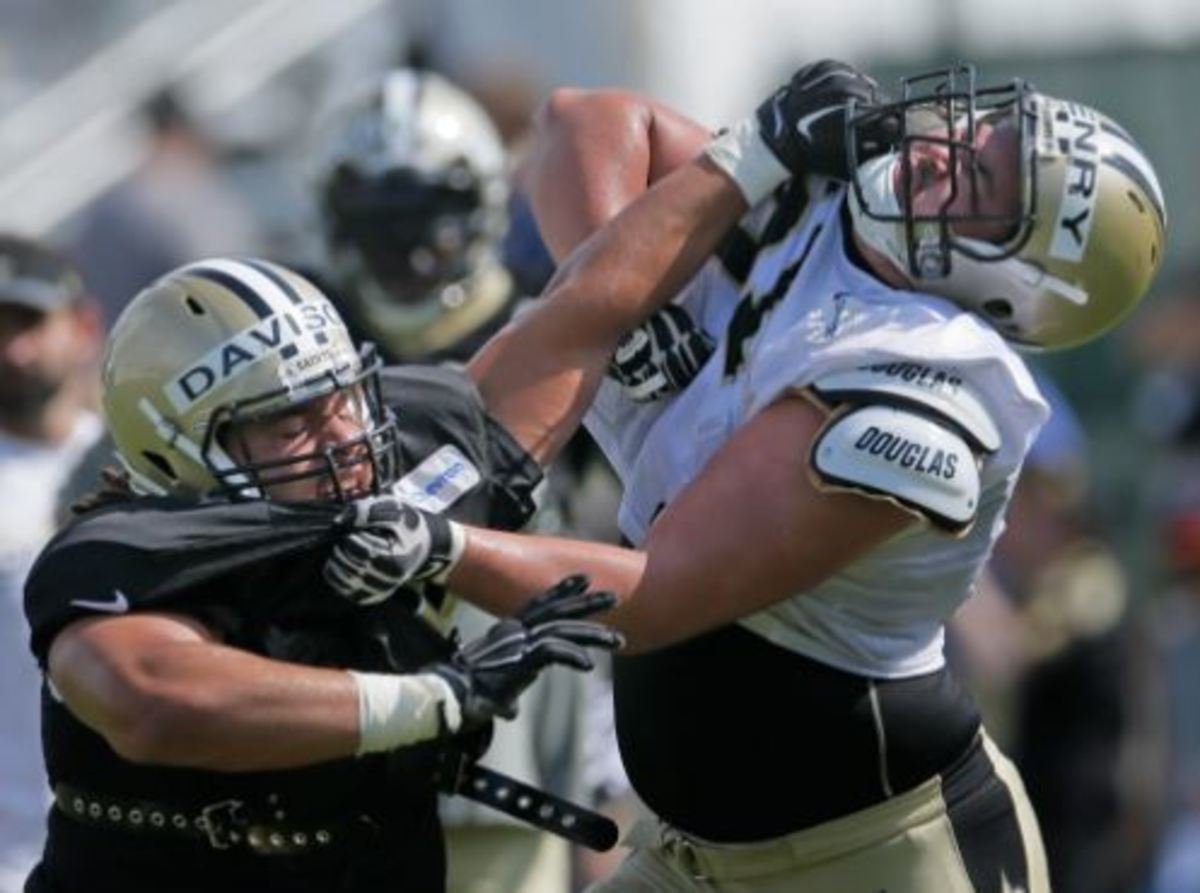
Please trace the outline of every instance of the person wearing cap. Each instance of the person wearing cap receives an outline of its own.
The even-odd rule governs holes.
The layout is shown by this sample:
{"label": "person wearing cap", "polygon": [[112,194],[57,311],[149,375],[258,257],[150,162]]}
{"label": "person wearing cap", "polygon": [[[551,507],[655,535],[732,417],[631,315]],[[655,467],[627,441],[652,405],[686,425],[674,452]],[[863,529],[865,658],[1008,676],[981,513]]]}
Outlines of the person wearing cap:
{"label": "person wearing cap", "polygon": [[102,325],[99,311],[73,266],[64,256],[44,245],[16,235],[0,234],[0,702],[5,706],[0,712],[0,893],[18,892],[41,851],[49,792],[41,759],[39,709],[40,673],[27,648],[28,628],[22,610],[22,587],[32,560],[53,532],[56,492],[76,461],[100,437],[102,425],[93,408]]}

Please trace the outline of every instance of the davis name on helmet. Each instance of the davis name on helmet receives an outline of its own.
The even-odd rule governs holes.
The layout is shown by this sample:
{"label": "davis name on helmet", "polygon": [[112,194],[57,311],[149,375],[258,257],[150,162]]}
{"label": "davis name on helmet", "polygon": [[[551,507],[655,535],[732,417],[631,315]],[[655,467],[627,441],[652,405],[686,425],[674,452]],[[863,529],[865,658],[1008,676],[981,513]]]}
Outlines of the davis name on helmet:
{"label": "davis name on helmet", "polygon": [[487,304],[490,311],[507,301],[510,283],[495,248],[508,226],[506,152],[489,115],[469,95],[436,73],[414,69],[396,69],[328,116],[312,155],[321,216],[333,275],[353,316],[391,356],[418,359],[454,340],[444,319],[453,314],[472,316],[483,312],[469,304]]}
{"label": "davis name on helmet", "polygon": [[[893,151],[860,163],[855,154],[856,139],[847,139],[854,176],[849,199],[856,233],[906,275],[916,289],[946,297],[989,320],[1006,338],[1025,346],[1050,349],[1075,346],[1098,337],[1126,316],[1144,296],[1162,263],[1167,222],[1164,196],[1151,162],[1121,126],[1088,105],[1047,96],[1020,79],[998,86],[976,87],[974,67],[965,64],[903,80],[900,101],[851,115],[847,127],[863,129],[888,118],[899,134]],[[966,165],[976,165],[974,135],[982,122],[1014,129],[1018,137],[1012,154],[1018,202],[1009,218],[959,212],[915,213],[903,184],[912,182],[910,152],[922,143],[952,146]],[[993,243],[961,235],[963,225],[982,220],[1006,224],[1006,236]]]}
{"label": "davis name on helmet", "polygon": [[[103,366],[104,410],[120,458],[138,492],[194,497],[221,491],[240,498],[263,498],[265,483],[328,474],[337,486],[336,468],[366,460],[374,464],[374,487],[385,487],[395,478],[395,422],[379,400],[378,363],[369,347],[359,352],[333,305],[312,283],[284,267],[259,260],[217,258],[189,264],[163,276],[137,295],[118,318],[110,335]],[[226,427],[244,420],[270,416],[339,390],[353,389],[365,425],[362,436],[315,455],[303,455],[271,463],[235,462],[225,450],[221,436]]]}

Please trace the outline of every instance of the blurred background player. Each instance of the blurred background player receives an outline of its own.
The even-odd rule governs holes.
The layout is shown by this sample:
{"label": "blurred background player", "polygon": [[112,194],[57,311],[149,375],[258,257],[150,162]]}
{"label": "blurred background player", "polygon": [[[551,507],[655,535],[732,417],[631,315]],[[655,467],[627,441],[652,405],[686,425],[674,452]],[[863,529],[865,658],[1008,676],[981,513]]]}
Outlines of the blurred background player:
{"label": "blurred background player", "polygon": [[32,560],[54,531],[54,502],[58,487],[75,461],[100,437],[101,424],[93,408],[98,385],[96,365],[103,331],[99,311],[70,262],[49,247],[15,235],[0,234],[0,541],[0,701],[4,706],[0,713],[0,893],[17,893],[40,854],[50,796],[41,759],[39,691],[40,672],[27,647],[29,631],[22,612],[22,590]]}
{"label": "blurred background player", "polygon": [[[436,72],[399,67],[329,114],[312,153],[330,293],[358,338],[374,342],[388,363],[463,363],[511,317],[524,295],[517,284],[540,289],[535,259],[546,255],[535,230],[523,229],[517,241],[510,240],[510,208],[521,205],[510,190],[508,156],[499,132],[483,107],[464,90]],[[571,855],[567,842],[461,798],[443,802],[449,865],[448,888],[453,891],[559,893],[571,886]],[[485,762],[505,772],[570,797],[591,799],[580,770],[585,739],[593,750],[604,733],[584,734],[583,681],[558,672],[546,674],[531,689],[517,721],[499,726]],[[571,497],[583,471],[594,477],[583,493],[603,495],[608,478],[582,435],[572,455],[580,461],[555,466],[535,526],[546,533],[571,529]],[[469,639],[488,626],[492,618],[478,609],[452,599],[437,608],[445,627],[455,626]],[[588,683],[592,704],[607,703],[611,695],[606,686]],[[505,262],[505,254],[520,261],[518,278]]]}
{"label": "blurred background player", "polygon": [[327,258],[325,269],[355,330],[376,344],[389,362],[461,362],[509,318],[518,297],[513,280],[501,260],[500,243],[507,229],[508,178],[506,152],[496,129],[482,107],[465,92],[438,74],[416,69],[396,69],[333,112],[321,127],[322,142],[314,148],[318,199]]}

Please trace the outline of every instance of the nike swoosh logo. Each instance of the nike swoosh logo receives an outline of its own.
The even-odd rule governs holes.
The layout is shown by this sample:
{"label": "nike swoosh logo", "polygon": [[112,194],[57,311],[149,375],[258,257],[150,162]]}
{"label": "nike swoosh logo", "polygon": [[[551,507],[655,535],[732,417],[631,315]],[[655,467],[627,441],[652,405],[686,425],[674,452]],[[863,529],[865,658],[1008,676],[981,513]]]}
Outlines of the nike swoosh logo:
{"label": "nike swoosh logo", "polygon": [[81,599],[72,600],[71,604],[78,607],[108,613],[117,614],[126,613],[129,609],[129,599],[120,589],[114,590],[112,600],[100,601]]}
{"label": "nike swoosh logo", "polygon": [[809,114],[800,119],[797,125],[797,129],[804,139],[811,142],[812,138],[810,130],[813,125],[820,120],[828,115],[842,111],[842,106],[830,106]]}

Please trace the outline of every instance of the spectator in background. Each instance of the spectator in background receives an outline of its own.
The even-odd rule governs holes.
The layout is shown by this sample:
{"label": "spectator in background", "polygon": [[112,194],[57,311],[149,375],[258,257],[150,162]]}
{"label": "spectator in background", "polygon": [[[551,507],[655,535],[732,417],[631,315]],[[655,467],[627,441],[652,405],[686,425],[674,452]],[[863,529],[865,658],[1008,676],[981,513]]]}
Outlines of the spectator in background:
{"label": "spectator in background", "polygon": [[998,543],[984,583],[951,622],[950,653],[984,706],[986,719],[1015,756],[1043,831],[1053,889],[1058,893],[1129,893],[1145,876],[1152,846],[1158,783],[1145,772],[1158,764],[1161,735],[1154,719],[1153,672],[1147,632],[1131,612],[1127,573],[1093,520],[1088,501],[1090,467],[1085,434],[1069,403],[1049,379],[1040,377],[1039,385],[1053,412],[1031,448],[1010,504],[1007,530]]}
{"label": "spectator in background", "polygon": [[28,628],[22,612],[22,590],[30,563],[54,530],[54,502],[59,485],[79,456],[100,437],[101,424],[93,409],[97,355],[103,331],[99,309],[66,259],[47,247],[14,235],[0,235],[0,705],[0,885],[0,893],[17,893],[40,854],[50,796],[41,759],[39,708],[40,673],[28,649]]}
{"label": "spectator in background", "polygon": [[67,232],[68,247],[90,287],[103,306],[106,322],[111,325],[127,301],[148,282],[187,261],[225,253],[261,254],[262,240],[252,209],[226,181],[216,149],[176,95],[164,90],[147,101],[142,111],[149,146],[146,160],[130,177],[97,200]]}
{"label": "spectator in background", "polygon": [[1166,770],[1166,822],[1148,893],[1197,893],[1200,889],[1200,714],[1196,699],[1196,679],[1200,677],[1200,345],[1193,330],[1175,331],[1172,326],[1196,321],[1194,277],[1191,284],[1143,324],[1135,345],[1143,360],[1150,364],[1138,394],[1137,418],[1143,431],[1156,440],[1158,449],[1147,484],[1154,510],[1160,566],[1165,572],[1166,584],[1154,607],[1154,629],[1162,657],[1168,742]]}

